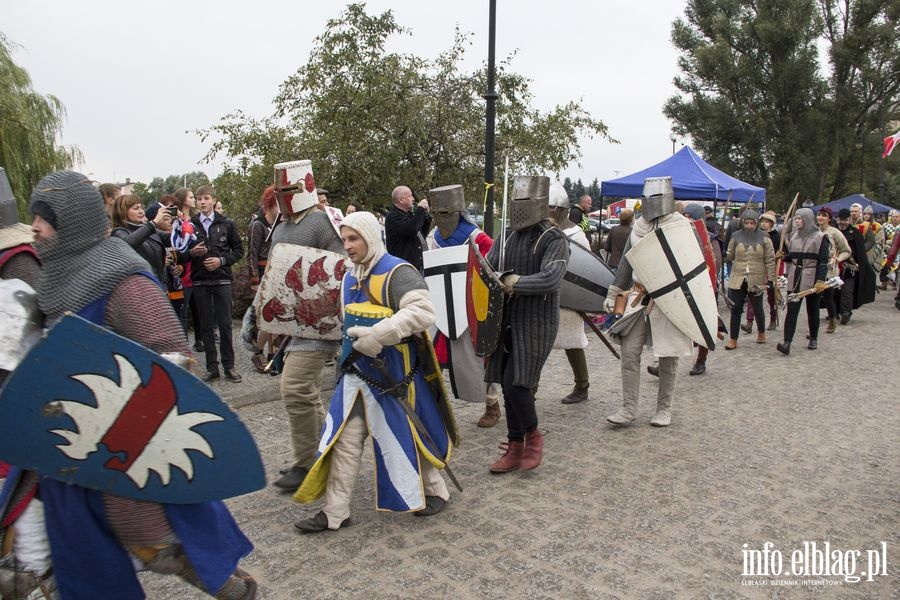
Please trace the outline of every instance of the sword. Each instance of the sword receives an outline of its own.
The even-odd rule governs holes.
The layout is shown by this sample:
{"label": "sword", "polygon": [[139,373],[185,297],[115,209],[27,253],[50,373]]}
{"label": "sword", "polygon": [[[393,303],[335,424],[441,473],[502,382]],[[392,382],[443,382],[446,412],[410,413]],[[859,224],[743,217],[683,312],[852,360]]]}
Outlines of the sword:
{"label": "sword", "polygon": [[[395,399],[413,425],[418,435],[426,444],[434,456],[441,456],[438,448],[418,415],[406,399],[406,392],[409,385],[402,382],[396,383],[388,371],[382,359],[372,357],[372,364],[379,372],[388,386],[386,392]],[[348,370],[363,355],[354,349],[348,356],[342,364],[342,368]],[[457,489],[462,492],[463,488],[449,467],[449,463],[445,461],[443,469]]]}
{"label": "sword", "polygon": [[500,244],[498,270],[502,272],[504,270],[505,260],[506,229],[507,227],[507,206],[508,184],[508,172],[509,164],[508,155],[505,156],[504,179],[503,204],[501,214],[502,214],[501,221]]}
{"label": "sword", "polygon": [[578,313],[589,326],[592,330],[601,340],[607,348],[617,359],[621,360],[621,357],[608,340],[596,326],[590,318],[583,312],[578,311]]}

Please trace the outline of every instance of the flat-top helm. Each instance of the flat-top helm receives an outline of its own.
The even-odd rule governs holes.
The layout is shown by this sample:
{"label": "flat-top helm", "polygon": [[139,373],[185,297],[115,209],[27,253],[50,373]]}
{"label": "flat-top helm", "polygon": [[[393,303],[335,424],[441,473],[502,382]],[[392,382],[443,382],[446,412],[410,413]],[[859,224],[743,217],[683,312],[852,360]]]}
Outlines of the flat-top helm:
{"label": "flat-top helm", "polygon": [[671,213],[675,211],[675,200],[671,177],[655,177],[645,179],[642,193],[641,210],[642,217],[648,221],[656,219]]}
{"label": "flat-top helm", "polygon": [[16,201],[4,169],[0,166],[0,250],[2,250],[33,242],[33,234],[29,226],[19,223]]}
{"label": "flat-top helm", "polygon": [[295,161],[282,163],[274,165],[274,191],[281,214],[287,216],[310,208],[318,202],[316,191],[316,184],[314,179],[310,160]]}
{"label": "flat-top helm", "polygon": [[518,230],[534,225],[547,218],[549,214],[549,195],[550,181],[548,176],[518,176],[514,178],[512,198],[509,209],[510,218],[509,223],[511,229]]}
{"label": "flat-top helm", "polygon": [[463,188],[461,185],[448,185],[429,190],[427,196],[431,214],[442,238],[446,239],[452,235],[458,226],[461,215],[465,210],[465,204]]}

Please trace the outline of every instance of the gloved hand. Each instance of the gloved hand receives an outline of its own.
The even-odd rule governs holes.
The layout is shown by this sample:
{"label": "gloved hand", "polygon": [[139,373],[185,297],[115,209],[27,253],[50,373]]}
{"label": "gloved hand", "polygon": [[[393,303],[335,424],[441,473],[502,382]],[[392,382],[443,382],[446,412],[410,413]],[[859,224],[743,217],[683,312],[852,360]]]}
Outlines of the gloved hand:
{"label": "gloved hand", "polygon": [[828,284],[824,281],[819,280],[815,282],[814,287],[816,293],[821,293],[828,289],[829,288]]}
{"label": "gloved hand", "polygon": [[378,341],[377,336],[372,332],[373,328],[364,326],[354,326],[347,329],[347,335],[352,338],[356,338],[352,345],[354,349],[367,356],[373,358],[378,356],[384,346]]}
{"label": "gloved hand", "polygon": [[777,284],[775,284],[779,287],[786,287],[787,283],[787,277],[783,275],[782,275],[778,277]]}
{"label": "gloved hand", "polygon": [[516,283],[520,278],[520,276],[512,273],[502,276],[501,283],[503,284],[505,293],[509,295],[513,295],[513,288]]}
{"label": "gloved hand", "polygon": [[783,260],[785,255],[783,251],[779,250],[775,252],[775,259],[778,260]]}
{"label": "gloved hand", "polygon": [[607,296],[605,298],[603,307],[606,312],[612,314],[614,313],[615,305],[617,297],[623,293],[623,290],[613,285],[611,285],[608,290]]}

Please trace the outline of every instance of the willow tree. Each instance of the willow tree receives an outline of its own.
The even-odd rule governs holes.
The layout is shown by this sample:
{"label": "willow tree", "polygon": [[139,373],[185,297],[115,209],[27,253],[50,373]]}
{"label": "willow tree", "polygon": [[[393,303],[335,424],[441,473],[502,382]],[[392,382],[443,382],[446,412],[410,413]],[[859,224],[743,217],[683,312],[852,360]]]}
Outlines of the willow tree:
{"label": "willow tree", "polygon": [[0,32],[0,165],[5,169],[19,207],[20,218],[24,217],[31,190],[41,177],[52,171],[69,168],[82,158],[77,148],[64,146],[56,142],[65,118],[65,109],[59,99],[51,95],[44,96],[34,91],[28,72],[13,61],[11,54],[12,44]]}

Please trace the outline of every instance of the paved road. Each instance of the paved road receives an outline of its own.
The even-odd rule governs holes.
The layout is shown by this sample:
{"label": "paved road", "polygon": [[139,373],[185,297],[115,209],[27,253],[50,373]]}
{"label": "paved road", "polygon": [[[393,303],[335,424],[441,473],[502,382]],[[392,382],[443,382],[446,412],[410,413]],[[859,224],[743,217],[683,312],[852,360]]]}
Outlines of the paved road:
{"label": "paved road", "polygon": [[[563,352],[554,352],[544,371],[538,396],[541,426],[546,432],[544,463],[535,472],[492,475],[486,470],[506,429],[481,430],[474,426],[482,407],[460,403],[455,405],[464,440],[452,464],[466,491],[454,493],[445,513],[428,519],[374,511],[371,448],[367,449],[352,505],[353,527],[311,536],[296,534],[292,522],[315,513],[319,506],[302,507],[271,487],[228,502],[256,549],[242,565],[259,579],[261,599],[326,598],[757,598],[900,598],[900,443],[896,377],[900,315],[885,292],[833,335],[822,334],[818,351],[804,349],[805,322],[799,325],[794,353],[788,358],[776,352],[774,334],[767,345],[754,344],[755,336],[743,336],[737,352],[712,352],[706,376],[687,377],[690,361],[681,361],[673,426],[663,430],[648,425],[655,403],[656,382],[645,373],[638,423],[618,430],[604,421],[622,400],[617,363],[599,342],[590,344],[587,357],[593,369],[590,402],[566,407],[558,402],[568,391],[571,376]],[[814,576],[743,577],[743,549],[760,550],[770,541],[790,568],[791,551],[804,549],[804,542],[829,543],[831,552],[862,551],[855,573],[867,570],[866,551],[887,546],[887,575],[851,584],[835,577],[823,578],[838,585],[799,585],[824,579]],[[261,377],[226,391],[258,442],[271,481],[291,457],[281,402],[249,403],[277,396],[274,382]],[[175,579],[146,574],[143,578],[150,599],[203,597]]]}

